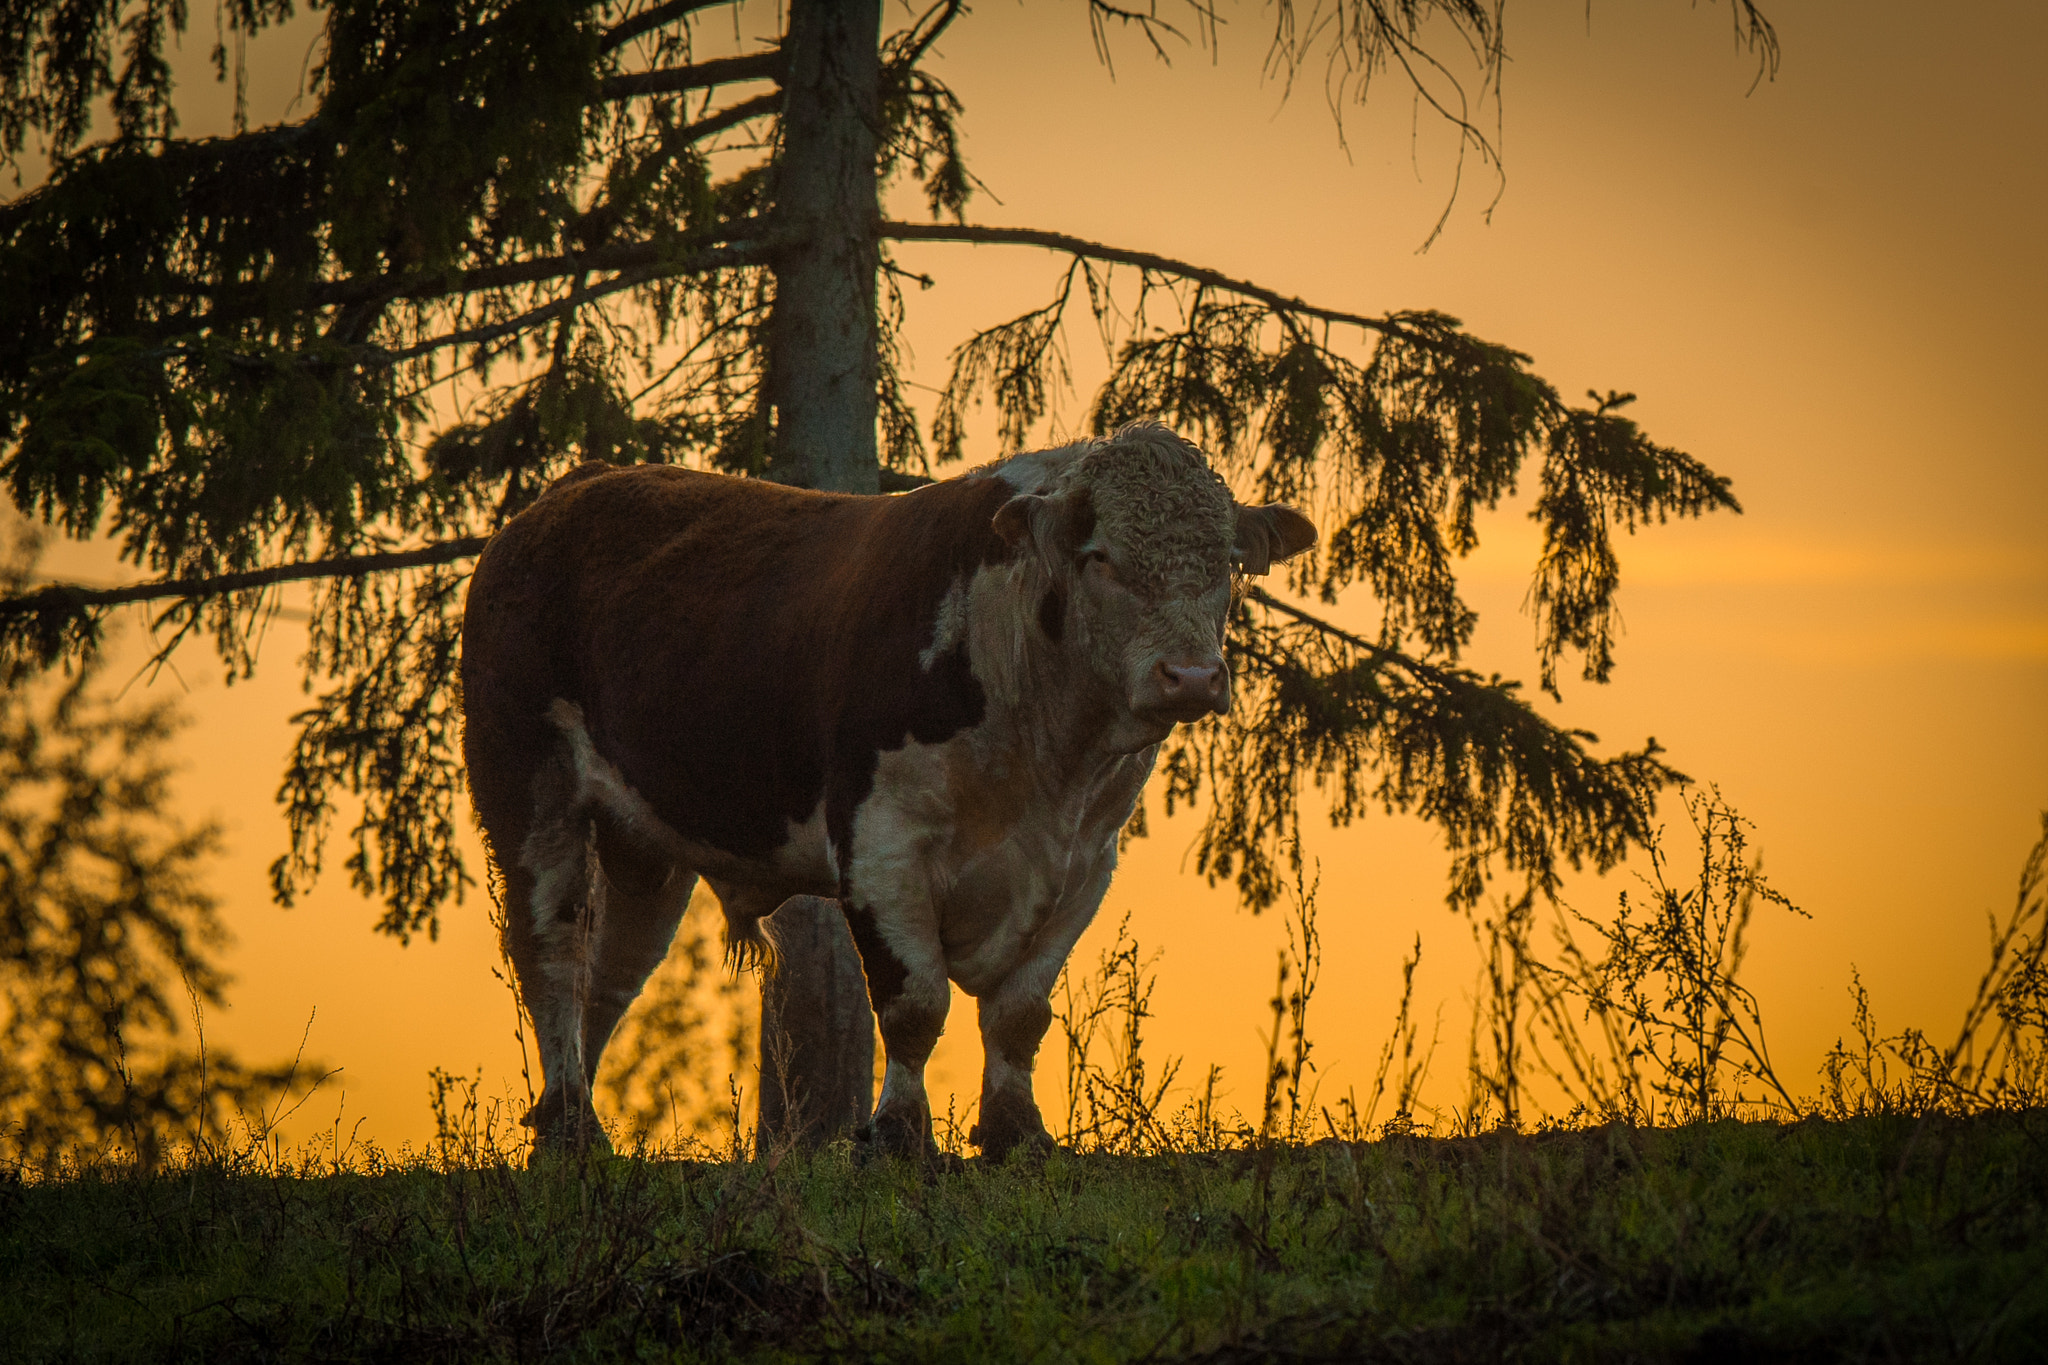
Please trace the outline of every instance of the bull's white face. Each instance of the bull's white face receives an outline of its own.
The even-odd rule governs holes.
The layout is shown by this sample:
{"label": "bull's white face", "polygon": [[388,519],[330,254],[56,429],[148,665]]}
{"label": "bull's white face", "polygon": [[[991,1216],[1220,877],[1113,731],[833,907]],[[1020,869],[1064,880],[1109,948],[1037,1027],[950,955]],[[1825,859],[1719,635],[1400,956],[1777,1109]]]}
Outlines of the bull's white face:
{"label": "bull's white face", "polygon": [[1024,548],[1041,630],[1081,674],[1076,679],[1113,709],[1112,746],[1134,751],[1164,740],[1174,724],[1229,712],[1232,681],[1222,653],[1234,569],[1257,573],[1315,543],[1314,527],[1290,507],[1240,507],[1197,450],[1161,427],[1128,430],[1073,461],[1054,490],[1017,496],[997,514],[996,529],[1013,544]]}
{"label": "bull's white face", "polygon": [[1218,545],[1177,582],[1162,582],[1131,563],[1130,553],[1113,544],[1093,544],[1079,554],[1070,574],[1069,628],[1074,634],[1073,646],[1104,686],[1122,697],[1126,711],[1153,743],[1162,740],[1175,722],[1194,722],[1210,714],[1227,714],[1231,701],[1230,677],[1221,652],[1230,597],[1229,545]]}

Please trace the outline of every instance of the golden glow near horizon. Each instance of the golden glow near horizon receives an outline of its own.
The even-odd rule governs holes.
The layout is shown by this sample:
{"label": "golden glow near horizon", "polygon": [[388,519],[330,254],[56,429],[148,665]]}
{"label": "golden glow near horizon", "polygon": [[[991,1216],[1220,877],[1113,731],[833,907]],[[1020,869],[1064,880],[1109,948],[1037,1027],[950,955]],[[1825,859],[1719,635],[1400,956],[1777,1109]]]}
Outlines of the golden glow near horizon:
{"label": "golden glow near horizon", "polygon": [[[1043,226],[1204,263],[1337,308],[1436,308],[1521,351],[1565,393],[1626,388],[1647,431],[1732,477],[1746,514],[1646,529],[1622,547],[1625,633],[1611,686],[1567,682],[1547,713],[1621,748],[1655,735],[1678,767],[1719,790],[1753,822],[1768,876],[1813,918],[1761,918],[1747,965],[1784,1075],[1799,1090],[1848,1021],[1852,963],[1887,1028],[1950,1029],[1983,964],[1985,915],[2003,911],[2048,792],[2048,455],[2037,414],[2048,281],[2037,238],[2048,213],[2048,111],[2032,64],[2048,40],[2048,10],[2013,2],[1936,15],[1907,3],[1771,3],[1786,57],[1779,78],[1747,95],[1753,63],[1730,45],[1725,5],[1650,4],[1512,8],[1503,138],[1507,183],[1473,164],[1441,238],[1419,253],[1449,193],[1450,149],[1388,78],[1383,104],[1346,114],[1343,146],[1314,81],[1286,100],[1258,80],[1260,11],[1225,24],[1219,58],[1191,50],[1165,70],[1135,41],[1120,44],[1114,79],[1095,63],[1079,6],[987,6],[941,43],[941,73],[965,100],[970,164],[1001,198],[975,200],[979,221]],[[208,1036],[258,1060],[290,1054],[316,1008],[307,1052],[346,1067],[293,1130],[352,1129],[389,1143],[428,1135],[427,1068],[484,1074],[487,1094],[519,1089],[519,1058],[481,893],[444,913],[441,940],[403,948],[370,932],[375,913],[335,872],[294,912],[270,905],[263,871],[284,843],[275,792],[296,707],[296,625],[279,622],[258,680],[223,688],[215,661],[190,651],[147,687],[189,689],[183,804],[225,818],[231,850],[215,877],[235,934],[233,1008],[209,1020]],[[1311,1023],[1324,1100],[1367,1086],[1399,992],[1401,956],[1420,931],[1419,1017],[1442,1019],[1431,1098],[1458,1102],[1476,961],[1468,924],[1442,907],[1444,854],[1420,823],[1377,815],[1345,830],[1314,829],[1309,853],[1320,864],[1323,973]],[[1150,1041],[1194,1082],[1217,1062],[1232,1104],[1256,1109],[1280,917],[1249,915],[1190,871],[1193,822],[1158,818],[1136,846],[1075,962],[1090,966],[1126,911],[1141,943],[1160,952]],[[911,295],[910,343],[926,383],[965,334],[1043,302],[1058,265],[1020,248],[902,245],[895,259],[939,282]],[[1470,665],[1533,680],[1532,628],[1520,608],[1537,547],[1521,501],[1486,519],[1466,587],[1482,618]],[[931,1071],[936,1105],[973,1102],[980,1058],[963,1002]],[[1079,428],[1100,347],[1083,329],[1069,337],[1078,385],[1054,419],[1060,433]],[[120,578],[103,547],[56,546],[44,571]],[[1571,903],[1603,911],[1634,873],[1572,879]],[[1057,1123],[1058,1055],[1049,1039],[1039,1087]],[[1670,802],[1674,857],[1690,858],[1689,829]],[[1369,626],[1363,593],[1337,615]]]}

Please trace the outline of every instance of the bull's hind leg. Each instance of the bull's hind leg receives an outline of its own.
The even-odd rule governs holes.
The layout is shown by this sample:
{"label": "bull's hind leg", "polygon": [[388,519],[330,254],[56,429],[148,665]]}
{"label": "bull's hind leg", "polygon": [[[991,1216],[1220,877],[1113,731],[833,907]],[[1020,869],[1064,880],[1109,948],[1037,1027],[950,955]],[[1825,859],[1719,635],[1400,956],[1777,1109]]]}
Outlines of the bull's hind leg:
{"label": "bull's hind leg", "polygon": [[607,1143],[592,1106],[584,1059],[584,1015],[590,989],[595,908],[591,903],[590,823],[565,802],[551,809],[541,800],[514,863],[504,868],[506,887],[505,941],[534,1030],[543,1073],[543,1094],[527,1117],[538,1148],[580,1149]]}
{"label": "bull's hind leg", "polygon": [[582,1063],[586,1090],[594,1085],[603,1052],[623,1016],[667,954],[698,879],[693,871],[631,847],[600,823],[597,842],[604,908],[597,921],[596,940],[582,1025]]}

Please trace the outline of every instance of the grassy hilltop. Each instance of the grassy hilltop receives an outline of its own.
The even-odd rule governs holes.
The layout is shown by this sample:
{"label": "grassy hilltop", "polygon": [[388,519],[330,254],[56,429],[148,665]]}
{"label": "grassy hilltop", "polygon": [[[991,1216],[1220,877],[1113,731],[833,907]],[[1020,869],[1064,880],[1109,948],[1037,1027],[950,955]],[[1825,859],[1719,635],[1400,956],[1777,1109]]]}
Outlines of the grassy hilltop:
{"label": "grassy hilltop", "polygon": [[[1774,1071],[1757,1002],[1738,979],[1752,912],[1789,903],[1762,882],[1732,811],[1695,805],[1703,852],[1694,884],[1671,885],[1660,855],[1640,896],[1603,921],[1577,916],[1555,963],[1534,957],[1532,901],[1507,906],[1482,924],[1487,987],[1472,1021],[1468,1100],[1446,1115],[1417,1100],[1427,1063],[1405,994],[1369,1095],[1316,1102],[1310,1018],[1320,963],[1313,886],[1298,887],[1274,996],[1259,1122],[1220,1118],[1213,1083],[1168,1113],[1175,1063],[1149,1065],[1142,1035],[1151,989],[1140,947],[1121,934],[1092,975],[1071,974],[1056,1005],[1066,1056],[1066,1150],[1001,1166],[963,1160],[953,1115],[939,1126],[949,1152],[924,1165],[865,1160],[855,1143],[757,1156],[734,1111],[725,1150],[638,1145],[630,1156],[525,1163],[524,1134],[470,1082],[435,1074],[435,1150],[397,1154],[341,1141],[285,1155],[259,1116],[236,1142],[198,1127],[181,1144],[132,1138],[97,1154],[22,1142],[0,1174],[0,1358],[31,1360],[275,1360],[1566,1361],[2044,1361],[2048,1345],[2048,816],[1954,1041],[1880,1029],[1859,989],[1852,1038],[1829,1051],[1818,1097],[1797,1096]],[[1530,1087],[1571,1101],[1564,1118],[1537,1118]]]}
{"label": "grassy hilltop", "polygon": [[393,1164],[367,1152],[322,1175],[223,1159],[140,1176],[114,1174],[0,1188],[0,1356],[40,1360],[1332,1360],[2038,1360],[2048,1345],[2048,1110],[1962,1118],[1706,1123],[1662,1131],[1615,1124],[1576,1131],[1262,1145],[1141,1157],[1085,1155],[929,1172],[853,1160],[847,1147],[771,1162],[607,1158],[528,1171],[506,1162]]}

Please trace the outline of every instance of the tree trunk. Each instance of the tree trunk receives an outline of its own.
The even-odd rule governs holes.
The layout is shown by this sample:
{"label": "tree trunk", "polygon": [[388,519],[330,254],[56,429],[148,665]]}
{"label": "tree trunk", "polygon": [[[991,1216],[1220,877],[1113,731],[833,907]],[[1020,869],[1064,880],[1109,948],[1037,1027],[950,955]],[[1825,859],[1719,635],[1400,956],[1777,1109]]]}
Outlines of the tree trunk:
{"label": "tree trunk", "polygon": [[764,1150],[790,1138],[812,1147],[867,1122],[872,1108],[874,1025],[863,971],[837,900],[804,896],[785,901],[772,918],[780,956],[775,971],[762,982],[759,1105],[760,1142]]}
{"label": "tree trunk", "polygon": [[776,289],[768,343],[768,397],[776,419],[770,478],[814,488],[867,494],[878,492],[876,279],[878,266],[877,152],[880,0],[794,0],[786,42],[786,78],[782,152],[775,170],[775,211],[801,239],[774,263]]}
{"label": "tree trunk", "polygon": [[[783,146],[775,173],[776,209],[803,237],[774,262],[776,285],[769,334],[767,393],[776,424],[769,478],[813,488],[871,494],[878,491],[876,277],[878,268],[876,159],[879,104],[880,0],[792,0],[787,38]],[[772,919],[782,961],[762,989],[760,1139],[764,1147],[790,1139],[815,1146],[867,1121],[872,1108],[875,1028],[860,964],[837,901],[801,896],[783,904]]]}

